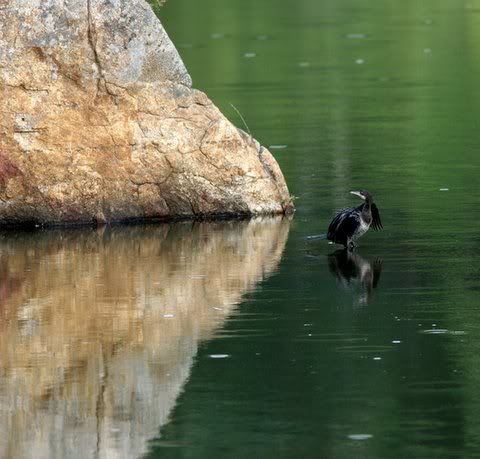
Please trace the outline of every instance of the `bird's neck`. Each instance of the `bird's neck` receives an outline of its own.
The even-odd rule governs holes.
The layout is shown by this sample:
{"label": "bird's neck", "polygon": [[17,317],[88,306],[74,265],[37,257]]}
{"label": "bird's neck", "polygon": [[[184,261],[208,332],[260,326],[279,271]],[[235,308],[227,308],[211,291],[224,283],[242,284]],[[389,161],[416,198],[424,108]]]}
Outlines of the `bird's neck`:
{"label": "bird's neck", "polygon": [[371,211],[371,207],[372,201],[371,203],[371,198],[367,198],[364,203],[362,207],[362,212],[367,213],[369,213]]}

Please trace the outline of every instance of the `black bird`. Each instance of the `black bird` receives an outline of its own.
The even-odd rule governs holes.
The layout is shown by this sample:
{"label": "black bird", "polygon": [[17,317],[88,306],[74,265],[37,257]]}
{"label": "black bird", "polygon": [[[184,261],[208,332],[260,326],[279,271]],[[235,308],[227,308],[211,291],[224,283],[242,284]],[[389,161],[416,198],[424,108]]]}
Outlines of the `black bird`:
{"label": "black bird", "polygon": [[378,209],[374,202],[371,194],[364,189],[359,191],[351,191],[350,193],[358,196],[364,200],[364,203],[356,207],[348,208],[340,211],[333,219],[329,226],[326,238],[331,241],[338,244],[343,244],[346,249],[351,250],[356,246],[355,241],[360,237],[367,232],[370,227],[376,230],[383,229]]}

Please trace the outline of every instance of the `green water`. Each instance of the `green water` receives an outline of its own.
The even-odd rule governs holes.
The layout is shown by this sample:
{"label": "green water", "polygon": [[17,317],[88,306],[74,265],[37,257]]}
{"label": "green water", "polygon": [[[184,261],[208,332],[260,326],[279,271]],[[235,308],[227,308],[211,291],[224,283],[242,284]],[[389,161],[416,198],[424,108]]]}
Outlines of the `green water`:
{"label": "green water", "polygon": [[[214,1],[171,0],[159,14],[191,72],[195,86],[205,91],[232,121],[242,124],[229,104],[236,105],[253,133],[265,145],[287,146],[272,150],[283,170],[298,209],[278,272],[250,294],[223,328],[228,337],[215,339],[201,346],[196,363],[168,423],[161,430],[150,457],[246,457],[427,457],[480,455],[480,329],[479,142],[480,2],[451,0],[403,1],[310,0]],[[381,271],[375,290],[359,282],[344,282],[352,268],[326,257],[335,249],[323,243],[305,244],[303,236],[324,232],[334,209],[358,203],[348,193],[350,189],[367,188],[376,196],[386,230],[360,239],[358,268]],[[214,352],[232,355],[228,360],[213,360],[206,357]],[[369,439],[355,440],[357,434],[371,435]],[[162,442],[176,447],[162,449]]]}
{"label": "green water", "polygon": [[[158,12],[188,67],[196,88],[203,89],[235,124],[243,125],[231,103],[241,112],[254,136],[271,149],[284,173],[297,207],[295,218],[211,223],[192,223],[0,234],[0,457],[148,457],[223,458],[228,457],[297,458],[476,457],[480,454],[480,325],[479,144],[480,0],[382,0],[170,0]],[[325,241],[307,243],[304,237],[324,232],[335,209],[359,203],[348,191],[360,188],[371,190],[380,209],[385,230],[364,235],[355,254],[348,259]]]}

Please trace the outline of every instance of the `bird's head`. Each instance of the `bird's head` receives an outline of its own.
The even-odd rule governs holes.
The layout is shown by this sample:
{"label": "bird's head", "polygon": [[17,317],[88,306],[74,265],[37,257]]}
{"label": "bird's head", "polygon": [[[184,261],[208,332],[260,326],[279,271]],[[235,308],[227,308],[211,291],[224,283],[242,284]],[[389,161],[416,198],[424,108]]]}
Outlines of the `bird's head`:
{"label": "bird's head", "polygon": [[359,190],[357,191],[351,191],[350,193],[359,197],[364,200],[368,200],[368,199],[372,200],[373,197],[372,196],[367,190]]}

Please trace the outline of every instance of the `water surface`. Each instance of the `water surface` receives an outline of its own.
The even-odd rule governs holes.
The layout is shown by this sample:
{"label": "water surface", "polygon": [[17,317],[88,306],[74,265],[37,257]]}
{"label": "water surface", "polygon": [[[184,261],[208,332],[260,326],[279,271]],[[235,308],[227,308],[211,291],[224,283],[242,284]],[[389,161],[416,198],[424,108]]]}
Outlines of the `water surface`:
{"label": "water surface", "polygon": [[[478,84],[480,29],[480,5],[479,1],[435,0],[419,1],[290,0],[232,1],[228,2],[173,0],[160,12],[192,75],[195,86],[203,89],[237,125],[243,124],[230,104],[241,112],[254,135],[274,153],[296,198],[297,211],[278,273],[242,304],[237,314],[224,325],[229,338],[210,341],[201,348],[198,362],[170,422],[161,432],[151,456],[199,457],[254,454],[258,457],[387,457],[464,456],[477,454],[480,441],[479,371],[480,323],[478,294],[480,290],[479,182],[480,104]],[[355,257],[349,260],[324,243],[306,244],[303,237],[325,231],[334,209],[358,203],[347,191],[367,187],[376,197],[386,230],[363,237]],[[231,359],[217,362],[206,358],[212,352],[230,353]],[[236,336],[246,325],[259,336],[245,338]],[[162,441],[180,443],[176,449],[162,448]]]}
{"label": "water surface", "polygon": [[0,254],[2,275],[0,281],[0,457],[62,457],[138,457],[147,452],[149,443],[166,423],[189,376],[201,342],[221,336],[224,323],[234,313],[242,299],[273,272],[279,263],[288,234],[289,221],[281,219],[257,219],[246,222],[192,223],[152,226],[119,227],[99,230],[52,231],[0,235]]}
{"label": "water surface", "polygon": [[[480,407],[479,224],[479,88],[480,1],[447,0],[404,1],[292,0],[171,0],[159,11],[169,33],[178,46],[197,88],[203,89],[235,124],[243,125],[232,104],[241,112],[254,136],[270,148],[281,165],[298,209],[294,220],[272,219],[241,222],[163,225],[90,230],[3,233],[0,238],[0,457],[78,457],[348,457],[465,457],[478,455]],[[335,209],[358,203],[348,191],[365,187],[375,195],[386,230],[367,234],[351,257],[324,242],[306,243],[305,236],[325,231]]]}

